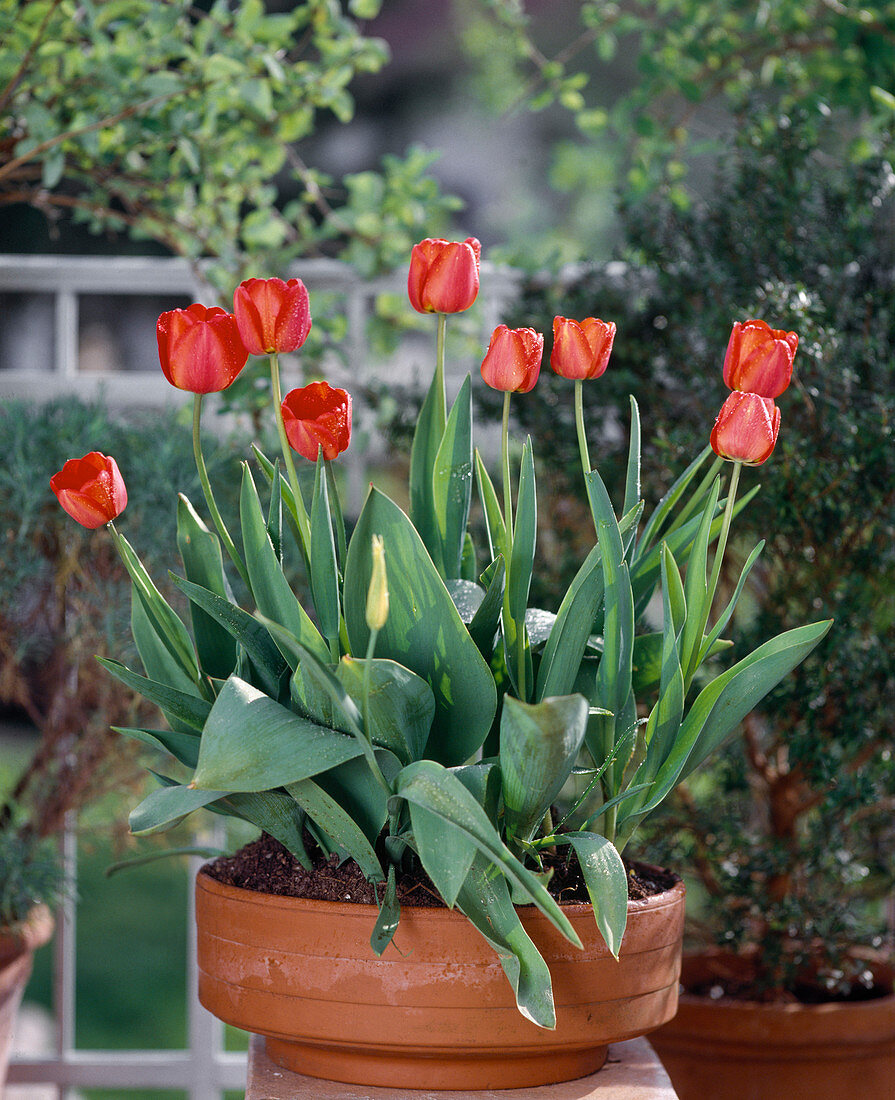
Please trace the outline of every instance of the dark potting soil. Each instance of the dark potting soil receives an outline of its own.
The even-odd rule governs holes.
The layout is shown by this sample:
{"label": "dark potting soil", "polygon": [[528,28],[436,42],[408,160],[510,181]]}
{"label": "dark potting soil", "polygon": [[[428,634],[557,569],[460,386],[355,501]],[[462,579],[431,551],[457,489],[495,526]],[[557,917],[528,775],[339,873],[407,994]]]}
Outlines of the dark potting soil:
{"label": "dark potting soil", "polygon": [[[373,904],[376,899],[374,888],[353,860],[347,860],[340,864],[335,856],[328,858],[306,837],[313,868],[310,872],[278,841],[263,833],[260,838],[246,845],[232,856],[218,858],[203,868],[211,877],[224,884],[276,895],[366,904]],[[547,889],[562,903],[590,901],[576,860],[558,855],[544,862],[554,871]],[[641,864],[627,865],[629,899],[642,899],[669,890],[679,879],[671,872]],[[397,879],[399,904],[426,907],[443,907],[443,902],[425,872],[418,866]]]}

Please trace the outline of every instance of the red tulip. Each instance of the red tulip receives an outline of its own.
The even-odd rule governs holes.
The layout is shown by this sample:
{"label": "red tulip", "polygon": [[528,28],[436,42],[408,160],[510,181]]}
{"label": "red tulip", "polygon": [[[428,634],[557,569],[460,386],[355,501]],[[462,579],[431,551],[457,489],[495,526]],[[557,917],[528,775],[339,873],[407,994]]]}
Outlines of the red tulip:
{"label": "red tulip", "polygon": [[725,459],[741,462],[748,465],[759,465],[765,462],[775,448],[780,422],[780,411],[772,399],[755,393],[734,391],[729,396],[720,410],[710,437],[711,445],[716,454]]}
{"label": "red tulip", "polygon": [[554,341],[550,364],[557,374],[567,379],[578,380],[593,379],[602,376],[607,367],[616,332],[616,324],[591,317],[579,322],[558,316],[553,321]]}
{"label": "red tulip", "polygon": [[321,381],[290,391],[283,400],[281,408],[287,437],[292,448],[311,461],[317,461],[318,447],[322,447],[325,459],[333,459],[348,448],[351,431],[351,396],[345,390],[331,387],[325,382]]}
{"label": "red tulip", "polygon": [[216,392],[227,388],[235,379],[247,362],[248,353],[240,337],[235,318],[220,307],[207,308],[199,304],[193,304],[187,310],[177,309],[162,314],[157,321],[157,337],[161,367],[168,381],[177,388],[198,394]]}
{"label": "red tulip", "polygon": [[96,529],[110,522],[122,513],[127,504],[127,491],[116,461],[98,452],[90,452],[82,458],[69,460],[50,480],[50,485],[63,509],[80,524],[89,529]]}
{"label": "red tulip", "polygon": [[543,335],[529,328],[510,329],[502,323],[494,330],[481,369],[483,379],[492,388],[505,392],[529,392],[534,386],[539,375],[544,341]]}
{"label": "red tulip", "polygon": [[263,279],[250,279],[241,283],[234,293],[234,312],[241,339],[251,355],[294,352],[304,344],[311,327],[311,321],[308,292],[302,280],[293,278],[286,282],[278,278]]}
{"label": "red tulip", "polygon": [[480,242],[475,238],[468,238],[462,243],[426,238],[412,248],[408,280],[408,294],[412,307],[419,312],[454,313],[465,311],[475,302],[479,288]]}
{"label": "red tulip", "polygon": [[767,398],[776,398],[786,390],[791,378],[794,357],[799,341],[797,333],[771,329],[762,319],[734,323],[725,358],[723,373],[724,382],[731,390],[754,393]]}

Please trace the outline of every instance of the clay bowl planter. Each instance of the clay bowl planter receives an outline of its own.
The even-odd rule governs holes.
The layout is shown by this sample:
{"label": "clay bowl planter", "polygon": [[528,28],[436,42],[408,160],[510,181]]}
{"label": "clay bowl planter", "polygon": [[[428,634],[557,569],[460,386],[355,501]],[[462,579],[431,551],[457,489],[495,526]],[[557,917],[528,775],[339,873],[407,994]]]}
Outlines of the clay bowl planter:
{"label": "clay bowl planter", "polygon": [[[763,1004],[728,998],[713,999],[682,992],[677,1016],[650,1038],[681,1100],[779,1100],[842,1100],[847,1097],[886,1100],[895,1094],[895,1003],[892,968],[881,963],[871,967],[879,985],[889,990],[888,995],[862,1001],[815,1004]],[[682,985],[700,986],[717,974],[718,956],[705,955],[684,958]]]}
{"label": "clay bowl planter", "polygon": [[54,923],[50,912],[43,904],[34,908],[23,922],[11,927],[0,927],[0,1096],[5,1082],[13,1033],[19,1006],[32,969],[33,952],[51,939]]}
{"label": "clay bowl planter", "polygon": [[278,1065],[306,1075],[357,1084],[416,1089],[478,1089],[535,1086],[569,1080],[595,1072],[605,1061],[608,1044],[647,1033],[672,1017],[676,1009],[684,910],[683,883],[644,901],[631,901],[619,962],[612,958],[597,931],[589,904],[563,907],[585,946],[582,952],[568,943],[532,905],[519,911],[527,931],[544,956],[552,973],[558,1023],[555,1032],[541,1029],[520,1014],[496,954],[460,913],[442,909],[404,907],[393,945],[378,959],[368,945],[376,914],[375,906],[274,896],[221,884],[202,872],[197,877],[196,905],[200,1002],[221,1020],[266,1037],[268,1054]]}

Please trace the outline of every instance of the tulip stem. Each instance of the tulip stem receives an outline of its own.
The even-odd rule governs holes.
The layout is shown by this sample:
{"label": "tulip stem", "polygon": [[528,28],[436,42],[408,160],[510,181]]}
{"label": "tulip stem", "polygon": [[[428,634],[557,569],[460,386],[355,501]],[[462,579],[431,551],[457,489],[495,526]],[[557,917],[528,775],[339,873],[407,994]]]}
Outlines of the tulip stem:
{"label": "tulip stem", "polygon": [[446,329],[447,314],[440,312],[437,316],[436,349],[436,418],[439,433],[443,433],[446,425],[447,414],[446,409],[445,366]]}
{"label": "tulip stem", "polygon": [[291,449],[285,429],[281,406],[282,402],[279,367],[277,353],[272,353],[270,357],[272,392],[276,423],[282,452],[295,505],[295,515],[306,561],[310,562],[311,541],[310,534],[310,522],[301,492]]}
{"label": "tulip stem", "polygon": [[719,536],[708,589],[709,611],[713,602],[718,582],[732,519],[742,462],[734,461],[723,520]]}
{"label": "tulip stem", "polygon": [[216,528],[228,554],[250,592],[251,586],[246,568],[226,527],[215,500],[208,475],[201,446],[201,436],[200,432],[201,418],[202,394],[196,393],[194,397],[193,428],[193,449],[200,481],[208,508]]}
{"label": "tulip stem", "polygon": [[504,397],[502,423],[502,442],[501,447],[505,527],[506,531],[505,548],[506,563],[508,568],[512,548],[513,536],[513,525],[510,466],[509,459],[509,416],[511,392],[505,390]]}
{"label": "tulip stem", "polygon": [[592,468],[589,456],[587,440],[584,422],[583,403],[583,379],[575,379],[575,413],[577,434],[582,467],[586,479]]}

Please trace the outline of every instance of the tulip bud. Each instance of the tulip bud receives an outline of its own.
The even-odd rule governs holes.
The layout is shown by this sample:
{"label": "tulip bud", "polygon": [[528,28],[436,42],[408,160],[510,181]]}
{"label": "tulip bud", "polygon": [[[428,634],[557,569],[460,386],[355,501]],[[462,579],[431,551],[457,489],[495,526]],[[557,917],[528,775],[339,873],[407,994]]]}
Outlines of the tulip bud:
{"label": "tulip bud", "polygon": [[375,534],[372,538],[372,572],[368,590],[366,605],[366,621],[368,628],[372,631],[381,630],[387,620],[389,611],[389,596],[383,540],[381,536]]}
{"label": "tulip bud", "polygon": [[505,392],[528,392],[535,386],[540,370],[544,339],[543,335],[529,328],[511,329],[502,324],[494,330],[481,369],[482,378],[492,388]]}
{"label": "tulip bud", "polygon": [[310,461],[317,461],[318,449],[322,446],[324,458],[331,460],[347,449],[350,440],[352,410],[351,397],[345,390],[331,387],[325,382],[321,381],[290,391],[283,400],[281,408],[287,438],[292,448]]}
{"label": "tulip bud", "polygon": [[720,410],[710,437],[711,446],[716,454],[727,460],[741,462],[747,465],[759,465],[766,461],[775,447],[780,423],[780,411],[772,399],[753,393],[734,391],[729,396]]}
{"label": "tulip bud", "polygon": [[555,373],[569,380],[582,380],[599,378],[606,371],[616,332],[616,325],[612,322],[607,323],[592,317],[579,322],[558,316],[553,321],[554,341],[550,364]]}
{"label": "tulip bud", "polygon": [[219,307],[207,308],[199,304],[192,304],[187,310],[177,309],[163,313],[157,321],[157,338],[161,367],[168,381],[177,388],[198,394],[217,392],[227,388],[235,379],[247,362],[248,353],[241,340],[235,318]]}
{"label": "tulip bud", "polygon": [[63,509],[85,528],[96,529],[114,520],[127,506],[127,491],[116,461],[98,452],[90,452],[82,458],[67,461],[61,470],[51,478],[50,485]]}
{"label": "tulip bud", "polygon": [[775,398],[784,392],[790,383],[794,356],[799,343],[797,333],[771,329],[762,319],[734,323],[727,350],[723,370],[724,381],[730,390],[754,393],[766,398]]}
{"label": "tulip bud", "polygon": [[286,282],[278,278],[250,279],[241,283],[234,293],[234,312],[241,339],[251,355],[294,352],[304,344],[311,327],[311,319],[308,293],[302,281],[294,278]]}
{"label": "tulip bud", "polygon": [[473,304],[478,294],[481,245],[477,238],[468,238],[461,243],[437,239],[424,239],[412,248],[408,280],[408,294],[412,307],[419,312],[454,313],[465,311]]}

